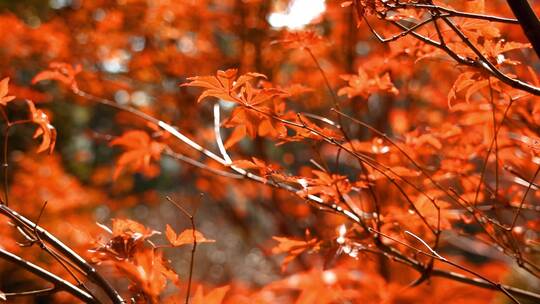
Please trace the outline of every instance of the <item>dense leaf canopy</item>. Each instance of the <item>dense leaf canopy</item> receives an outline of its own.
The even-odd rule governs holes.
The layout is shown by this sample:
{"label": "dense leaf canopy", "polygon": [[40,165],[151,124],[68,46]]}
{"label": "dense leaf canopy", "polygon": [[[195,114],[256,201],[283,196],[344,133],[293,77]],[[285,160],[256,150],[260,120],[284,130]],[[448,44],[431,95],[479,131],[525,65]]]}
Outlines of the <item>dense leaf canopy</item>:
{"label": "dense leaf canopy", "polygon": [[540,85],[539,1],[325,0],[184,0],[61,0],[39,1],[0,1],[0,70],[1,168],[0,177],[0,302],[23,303],[265,303],[540,303]]}

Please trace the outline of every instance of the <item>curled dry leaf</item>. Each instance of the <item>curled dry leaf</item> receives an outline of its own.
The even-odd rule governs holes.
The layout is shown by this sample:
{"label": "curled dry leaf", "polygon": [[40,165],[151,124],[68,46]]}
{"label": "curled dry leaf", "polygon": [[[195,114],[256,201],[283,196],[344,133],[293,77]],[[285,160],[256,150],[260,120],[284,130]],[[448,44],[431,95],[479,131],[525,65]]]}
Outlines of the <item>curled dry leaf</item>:
{"label": "curled dry leaf", "polygon": [[94,260],[98,262],[111,260],[115,261],[133,258],[136,252],[142,250],[144,242],[150,237],[157,234],[160,234],[160,232],[149,228],[138,222],[128,219],[120,219],[116,218],[112,220],[112,230],[101,224],[97,224],[106,231],[108,231],[113,236],[103,245],[89,251],[94,254],[93,255]]}

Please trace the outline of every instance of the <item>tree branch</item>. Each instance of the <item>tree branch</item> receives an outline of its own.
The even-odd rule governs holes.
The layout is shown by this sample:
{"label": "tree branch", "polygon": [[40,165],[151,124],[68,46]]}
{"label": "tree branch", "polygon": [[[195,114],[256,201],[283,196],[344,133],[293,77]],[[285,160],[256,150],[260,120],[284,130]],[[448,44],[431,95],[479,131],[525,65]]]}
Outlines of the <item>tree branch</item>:
{"label": "tree branch", "polygon": [[[487,289],[495,290],[499,290],[499,287],[495,286],[491,283],[482,279],[477,278],[473,278],[457,273],[449,271],[438,269],[433,269],[431,273],[432,276],[444,277],[445,278],[475,286]],[[509,286],[500,284],[506,291],[514,296],[518,297],[535,302],[540,301],[540,294]]]}
{"label": "tree branch", "polygon": [[[10,252],[0,248],[0,258],[4,259],[21,267],[49,282],[54,284],[56,288],[52,290],[58,291],[62,290],[67,292],[71,294],[81,300],[87,303],[100,303],[92,295],[83,290],[69,282],[30,262],[25,260],[18,256]],[[17,293],[6,293],[7,297],[12,297],[17,295]],[[47,291],[52,291],[49,289],[45,289],[40,292]]]}
{"label": "tree branch", "polygon": [[0,204],[0,213],[8,217],[16,223],[16,225],[20,226],[27,230],[35,232],[42,240],[50,245],[60,253],[68,258],[69,261],[74,263],[79,268],[80,268],[87,277],[104,291],[112,302],[116,304],[125,303],[123,299],[119,294],[97,271],[94,267],[93,267],[85,260],[70,248],[59,240],[49,232],[10,208],[4,204]]}

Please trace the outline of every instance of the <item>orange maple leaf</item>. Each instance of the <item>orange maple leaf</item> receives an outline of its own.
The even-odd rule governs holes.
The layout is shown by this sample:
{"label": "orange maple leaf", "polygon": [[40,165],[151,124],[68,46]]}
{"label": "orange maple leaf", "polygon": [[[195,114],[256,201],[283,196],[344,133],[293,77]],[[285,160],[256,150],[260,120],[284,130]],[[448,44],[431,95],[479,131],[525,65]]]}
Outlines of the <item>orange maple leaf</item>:
{"label": "orange maple leaf", "polygon": [[313,174],[317,176],[317,178],[309,179],[304,180],[308,183],[303,188],[296,193],[302,197],[307,197],[308,194],[315,195],[320,195],[321,199],[326,202],[331,201],[340,201],[343,194],[347,194],[351,189],[351,184],[347,177],[341,175],[335,174],[331,174],[321,171],[317,170],[313,170]]}
{"label": "orange maple leaf", "polygon": [[478,91],[485,87],[489,86],[489,80],[484,78],[481,74],[473,71],[469,71],[463,73],[458,76],[448,94],[447,100],[449,109],[453,109],[452,100],[457,98],[457,93],[463,90],[467,89],[465,99],[468,104],[471,96]]}
{"label": "orange maple leaf", "polygon": [[192,86],[206,88],[196,101],[199,102],[207,97],[217,97],[215,98],[231,101],[238,101],[236,95],[238,94],[237,90],[243,86],[249,81],[258,77],[267,78],[263,74],[255,73],[247,73],[241,76],[236,79],[238,71],[235,69],[229,69],[225,71],[220,70],[216,72],[216,76],[197,76],[188,78],[189,82],[180,85],[183,86]]}
{"label": "orange maple leaf", "polygon": [[373,75],[369,75],[365,70],[359,68],[357,74],[353,75],[342,75],[339,77],[348,82],[348,86],[342,88],[338,91],[338,95],[347,95],[348,98],[359,96],[367,98],[374,93],[380,91],[389,93],[397,96],[399,92],[392,82],[389,73],[385,73],[381,76],[377,74]]}
{"label": "orange maple leaf", "polygon": [[268,290],[294,290],[299,292],[294,304],[308,304],[315,303],[320,304],[343,303],[381,303],[370,301],[358,301],[360,296],[364,293],[349,285],[351,283],[350,276],[344,269],[332,269],[323,271],[315,268],[308,271],[296,273],[284,279],[270,283],[264,288]]}
{"label": "orange maple leaf", "polygon": [[151,164],[151,160],[159,160],[162,152],[165,149],[166,145],[152,140],[146,132],[137,130],[133,130],[127,132],[110,142],[110,146],[120,146],[126,149],[126,150],[118,159],[116,168],[113,175],[113,179],[115,179],[119,176],[120,172],[127,168],[133,172],[140,172],[149,177],[155,177],[159,172],[159,167]]}
{"label": "orange maple leaf", "polygon": [[289,96],[288,92],[275,88],[271,88],[273,87],[258,89],[254,88],[249,82],[246,82],[241,91],[241,99],[244,104],[250,106],[256,106],[265,102],[275,97],[282,97]]}
{"label": "orange maple leaf", "polygon": [[199,285],[192,299],[191,303],[194,304],[221,304],[226,294],[229,291],[230,287],[229,285],[213,289],[205,295],[203,295],[203,291],[201,286]]}
{"label": "orange maple leaf", "polygon": [[6,77],[0,81],[0,105],[4,106],[8,105],[6,104],[16,98],[14,97],[16,96],[7,96],[8,90],[9,77]]}
{"label": "orange maple leaf", "polygon": [[236,107],[231,114],[229,118],[222,124],[226,127],[234,127],[243,126],[245,129],[245,133],[251,137],[251,138],[255,138],[258,132],[258,127],[262,120],[267,119],[267,117],[263,114],[250,110],[245,107]]}
{"label": "orange maple leaf", "polygon": [[287,253],[287,255],[283,261],[281,266],[281,270],[284,271],[289,263],[302,253],[305,251],[310,249],[314,250],[318,250],[320,242],[315,238],[308,240],[300,240],[283,237],[274,236],[273,239],[279,243],[272,248],[272,253],[275,254]]}
{"label": "orange maple leaf", "polygon": [[44,151],[48,149],[50,154],[54,150],[57,134],[56,129],[51,125],[47,115],[41,110],[36,108],[33,102],[29,100],[26,100],[27,104],[29,108],[30,116],[30,120],[34,123],[38,125],[38,129],[34,132],[33,138],[43,137],[41,143],[37,151],[38,153]]}
{"label": "orange maple leaf", "polygon": [[57,80],[70,86],[70,87],[74,92],[78,92],[78,86],[76,81],[75,76],[82,71],[82,66],[78,64],[78,65],[73,66],[69,64],[60,62],[53,62],[49,64],[49,69],[41,72],[34,76],[32,80],[32,84],[42,81],[52,79]]}
{"label": "orange maple leaf", "polygon": [[233,162],[233,165],[240,168],[245,169],[258,169],[261,176],[265,177],[272,174],[277,173],[277,171],[281,168],[277,165],[273,164],[268,164],[265,162],[257,158],[253,157],[252,158],[251,160],[237,160]]}
{"label": "orange maple leaf", "polygon": [[97,224],[102,228],[108,232],[113,236],[108,240],[106,244],[101,244],[96,248],[90,250],[90,252],[94,254],[93,258],[96,262],[107,261],[111,261],[115,262],[121,260],[129,259],[133,257],[135,253],[143,249],[143,243],[150,237],[156,234],[160,234],[160,232],[146,227],[144,225],[132,220],[126,219],[112,219],[112,229],[110,229],[104,225]]}
{"label": "orange maple leaf", "polygon": [[158,231],[145,227],[144,225],[135,221],[128,219],[120,219],[116,218],[112,220],[112,233],[113,237],[122,235],[136,238],[140,238],[145,239],[159,233]]}
{"label": "orange maple leaf", "polygon": [[187,229],[183,231],[177,235],[171,226],[167,224],[166,227],[166,236],[169,241],[173,246],[177,247],[182,246],[187,244],[200,243],[211,243],[216,241],[214,240],[208,239],[200,232],[196,230],[191,229]]}
{"label": "orange maple leaf", "polygon": [[237,125],[229,137],[224,144],[225,148],[227,149],[233,146],[240,141],[246,136],[246,126],[244,125]]}
{"label": "orange maple leaf", "polygon": [[370,141],[364,141],[352,140],[342,145],[346,148],[358,152],[373,154],[385,154],[390,152],[390,147],[386,145],[382,139],[383,138],[375,137]]}
{"label": "orange maple leaf", "polygon": [[344,139],[342,134],[337,130],[319,126],[313,122],[307,117],[304,115],[300,114],[295,117],[297,123],[302,125],[306,127],[288,126],[297,133],[293,136],[281,137],[280,139],[285,142],[290,141],[300,141],[304,139],[310,139],[320,141],[326,138],[332,138],[335,140],[340,141]]}
{"label": "orange maple leaf", "polygon": [[123,260],[114,264],[115,266],[126,275],[129,280],[138,288],[148,295],[152,303],[158,303],[160,295],[167,286],[167,278],[175,283],[178,279],[178,275],[166,265],[161,253],[162,252],[150,249],[136,252],[131,260]]}
{"label": "orange maple leaf", "polygon": [[288,31],[284,33],[283,38],[272,42],[272,44],[280,44],[287,48],[292,49],[309,49],[314,48],[322,44],[323,40],[321,36],[316,33],[312,31],[302,31],[288,32]]}

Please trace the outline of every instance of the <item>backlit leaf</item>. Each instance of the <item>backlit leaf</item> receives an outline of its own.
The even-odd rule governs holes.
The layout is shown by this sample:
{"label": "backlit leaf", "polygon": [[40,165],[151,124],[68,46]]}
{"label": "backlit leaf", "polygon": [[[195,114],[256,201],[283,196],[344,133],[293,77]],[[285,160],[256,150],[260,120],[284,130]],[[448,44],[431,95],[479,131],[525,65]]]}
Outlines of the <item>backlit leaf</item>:
{"label": "backlit leaf", "polygon": [[122,171],[126,169],[133,172],[140,172],[149,177],[153,177],[157,175],[160,169],[151,163],[152,160],[156,161],[160,158],[162,151],[166,148],[165,144],[151,140],[147,133],[142,131],[134,130],[125,133],[121,136],[111,141],[109,146],[119,146],[125,149],[125,150],[120,156],[117,162],[117,166],[114,172],[113,178],[116,179]]}
{"label": "backlit leaf", "polygon": [[45,70],[35,75],[31,82],[34,84],[46,80],[56,80],[61,82],[70,86],[73,91],[78,91],[78,86],[76,81],[75,76],[82,71],[82,65],[77,65],[73,66],[69,64],[61,62],[53,62],[49,64],[49,70]]}
{"label": "backlit leaf", "polygon": [[225,286],[213,289],[204,295],[203,296],[203,291],[202,286],[198,286],[194,296],[192,298],[192,302],[190,303],[197,304],[222,304],[225,297],[231,286]]}
{"label": "backlit leaf", "polygon": [[36,108],[33,102],[29,100],[26,100],[30,113],[30,119],[33,123],[39,125],[34,134],[33,138],[41,137],[41,143],[37,151],[37,153],[48,150],[50,154],[54,149],[56,141],[57,134],[56,130],[50,123],[47,115],[41,110]]}
{"label": "backlit leaf", "polygon": [[7,96],[8,92],[8,88],[9,78],[8,76],[0,81],[0,105],[2,106],[6,106],[8,102],[13,101],[11,100],[15,99],[15,96]]}
{"label": "backlit leaf", "polygon": [[201,232],[192,230],[193,229],[187,229],[183,231],[177,235],[169,224],[166,227],[166,234],[167,238],[172,245],[176,247],[192,244],[196,241],[197,244],[202,243],[211,243],[216,241],[212,240],[206,238]]}

